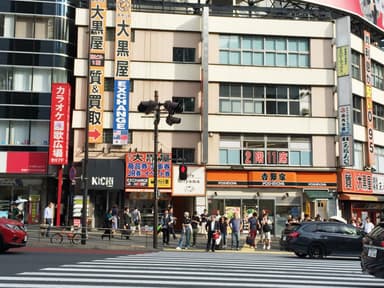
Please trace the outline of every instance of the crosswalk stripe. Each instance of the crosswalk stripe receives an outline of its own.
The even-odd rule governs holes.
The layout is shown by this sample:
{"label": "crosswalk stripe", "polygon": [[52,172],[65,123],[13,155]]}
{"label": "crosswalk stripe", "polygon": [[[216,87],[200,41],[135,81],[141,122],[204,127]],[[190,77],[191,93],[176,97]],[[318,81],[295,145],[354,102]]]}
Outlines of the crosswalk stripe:
{"label": "crosswalk stripe", "polygon": [[384,287],[384,280],[361,274],[360,261],[347,259],[326,259],[322,260],[308,259],[301,259],[286,255],[274,256],[239,253],[202,253],[159,252],[139,255],[126,255],[62,265],[55,267],[47,267],[35,272],[22,272],[12,276],[0,276],[0,287],[12,288],[16,287],[35,288],[119,288],[133,287],[137,288],[162,287],[228,287],[272,287],[276,288],[321,287]]}

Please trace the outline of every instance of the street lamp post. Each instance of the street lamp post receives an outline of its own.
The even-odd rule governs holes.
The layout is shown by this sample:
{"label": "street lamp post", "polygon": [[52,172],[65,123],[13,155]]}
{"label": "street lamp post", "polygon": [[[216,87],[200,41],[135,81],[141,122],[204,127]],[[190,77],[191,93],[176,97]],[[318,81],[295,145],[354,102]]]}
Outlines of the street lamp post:
{"label": "street lamp post", "polygon": [[153,248],[157,249],[158,247],[157,229],[158,223],[158,201],[159,199],[158,182],[158,127],[160,120],[161,111],[162,106],[167,113],[168,111],[168,115],[165,122],[169,125],[178,124],[181,122],[181,119],[173,116],[176,113],[183,113],[183,108],[181,104],[176,102],[168,101],[163,102],[165,103],[160,103],[158,98],[158,91],[154,91],[154,100],[144,101],[140,102],[138,106],[138,111],[143,113],[148,114],[154,113],[154,145],[153,168],[154,179],[153,204],[154,208],[153,210],[153,214],[154,219],[153,224]]}

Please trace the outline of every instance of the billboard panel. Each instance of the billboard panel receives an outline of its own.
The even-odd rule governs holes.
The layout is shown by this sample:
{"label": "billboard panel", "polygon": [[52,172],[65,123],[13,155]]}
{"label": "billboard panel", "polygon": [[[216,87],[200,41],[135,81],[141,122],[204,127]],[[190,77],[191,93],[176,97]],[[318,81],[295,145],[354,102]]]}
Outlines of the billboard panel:
{"label": "billboard panel", "polygon": [[64,165],[68,164],[68,153],[70,122],[70,106],[71,88],[69,83],[53,83],[51,91],[51,108],[50,123],[49,158],[49,165]]}
{"label": "billboard panel", "polygon": [[103,143],[103,109],[104,87],[104,69],[105,47],[107,2],[106,0],[90,0],[89,17],[90,17],[89,38],[90,47],[89,50],[89,84],[88,107],[89,111],[88,124],[89,129],[88,138],[89,143]]}

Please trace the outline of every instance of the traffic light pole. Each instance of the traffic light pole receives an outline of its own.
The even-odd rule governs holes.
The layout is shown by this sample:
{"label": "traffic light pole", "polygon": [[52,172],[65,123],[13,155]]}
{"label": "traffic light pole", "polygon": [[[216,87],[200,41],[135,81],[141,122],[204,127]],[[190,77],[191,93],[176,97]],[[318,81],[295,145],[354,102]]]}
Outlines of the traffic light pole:
{"label": "traffic light pole", "polygon": [[158,197],[159,199],[158,190],[158,136],[158,127],[160,119],[160,105],[158,101],[158,93],[159,92],[155,91],[155,101],[157,104],[154,113],[155,113],[154,126],[154,155],[153,162],[154,168],[153,166],[154,176],[154,192],[153,199],[154,213],[153,236],[153,248],[156,249],[158,248],[158,236],[157,230],[158,224]]}

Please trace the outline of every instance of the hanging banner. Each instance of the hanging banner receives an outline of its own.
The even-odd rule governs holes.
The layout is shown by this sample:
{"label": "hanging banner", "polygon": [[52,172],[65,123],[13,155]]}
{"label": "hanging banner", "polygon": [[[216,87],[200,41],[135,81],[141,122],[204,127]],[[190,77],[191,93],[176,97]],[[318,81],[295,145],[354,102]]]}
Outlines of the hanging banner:
{"label": "hanging banner", "polygon": [[68,164],[68,149],[69,141],[70,119],[70,107],[71,87],[69,83],[53,83],[51,91],[51,106],[50,123],[49,158],[49,165],[64,165]]}
{"label": "hanging banner", "polygon": [[103,0],[90,0],[89,16],[90,20],[89,34],[90,38],[89,41],[90,45],[89,56],[89,84],[88,107],[89,111],[88,124],[89,128],[88,139],[89,143],[103,143],[103,109],[104,87],[104,68],[105,46],[106,24],[107,1]]}
{"label": "hanging banner", "polygon": [[131,0],[116,0],[116,11],[115,17],[116,21],[115,28],[115,66],[114,99],[113,122],[113,145],[123,145],[128,144],[128,127],[129,105],[130,79],[130,69],[129,65],[130,61],[130,46],[131,24]]}
{"label": "hanging banner", "polygon": [[364,59],[365,93],[365,111],[367,127],[366,131],[367,135],[367,163],[369,167],[373,167],[375,163],[374,146],[374,137],[373,132],[374,134],[373,114],[372,91],[371,59],[370,54],[370,45],[371,39],[369,31],[364,31]]}

